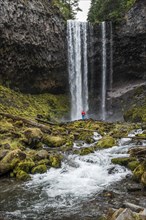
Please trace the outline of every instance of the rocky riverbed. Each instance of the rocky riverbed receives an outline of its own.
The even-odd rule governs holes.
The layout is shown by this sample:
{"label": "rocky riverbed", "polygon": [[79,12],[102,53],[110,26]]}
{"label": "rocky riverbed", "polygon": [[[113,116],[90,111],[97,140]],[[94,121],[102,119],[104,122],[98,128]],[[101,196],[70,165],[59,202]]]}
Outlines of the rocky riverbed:
{"label": "rocky riverbed", "polygon": [[134,203],[141,206],[145,206],[145,191],[143,191],[146,184],[145,177],[145,147],[146,131],[143,123],[112,123],[90,120],[80,120],[75,122],[42,124],[42,123],[9,114],[1,113],[1,148],[0,153],[1,193],[1,216],[5,219],[39,219],[78,219],[98,219],[101,215],[106,213],[110,207],[116,209],[122,207],[125,201]]}

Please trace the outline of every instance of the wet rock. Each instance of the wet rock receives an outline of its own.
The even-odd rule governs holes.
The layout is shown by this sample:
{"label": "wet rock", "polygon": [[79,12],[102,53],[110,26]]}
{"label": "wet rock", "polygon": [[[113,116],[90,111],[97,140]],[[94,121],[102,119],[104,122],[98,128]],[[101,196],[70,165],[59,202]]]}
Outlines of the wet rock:
{"label": "wet rock", "polygon": [[47,168],[45,164],[40,164],[42,165],[39,165],[33,168],[31,171],[32,174],[41,173],[39,174],[44,173],[47,171]]}
{"label": "wet rock", "polygon": [[145,167],[144,164],[140,164],[139,166],[134,169],[133,173],[133,177],[136,181],[140,181],[141,179],[141,177],[145,171]]}
{"label": "wet rock", "polygon": [[87,155],[94,152],[94,148],[92,147],[87,147],[85,148],[80,149],[76,149],[72,152],[75,154],[78,154],[82,156]]}
{"label": "wet rock", "polygon": [[146,220],[146,209],[145,209],[139,213],[139,215],[142,220]]}
{"label": "wet rock", "polygon": [[43,134],[39,128],[29,128],[25,130],[24,133],[26,140],[24,140],[30,147],[31,148],[38,148],[42,147],[41,142],[40,144],[41,139],[43,136]]}
{"label": "wet rock", "polygon": [[95,146],[98,148],[108,148],[113,147],[116,143],[116,141],[113,137],[109,136],[104,136],[103,138],[99,140]]}
{"label": "wet rock", "polygon": [[17,172],[16,177],[18,180],[26,181],[31,179],[30,175],[25,172],[26,171],[20,170],[21,171]]}
{"label": "wet rock", "polygon": [[49,156],[49,163],[51,167],[60,168],[61,166],[61,156],[57,155],[53,155],[53,154]]}
{"label": "wet rock", "polygon": [[0,176],[5,174],[11,171],[11,167],[10,163],[6,163],[2,162],[4,163],[0,162]]}
{"label": "wet rock", "polygon": [[132,203],[126,202],[122,205],[125,207],[130,209],[131,211],[138,212],[142,211],[144,208],[144,207],[139,206]]}
{"label": "wet rock", "polygon": [[60,136],[54,136],[48,135],[44,135],[43,139],[43,143],[50,147],[60,147],[66,143],[66,141],[64,137]]}
{"label": "wet rock", "polygon": [[24,159],[26,158],[26,154],[20,150],[18,149],[11,151],[3,158],[1,162],[4,163],[11,163],[13,159],[25,160]]}
{"label": "wet rock", "polygon": [[13,172],[16,174],[21,170],[27,172],[25,173],[30,173],[31,169],[35,166],[35,163],[30,159],[26,160],[25,160],[18,163],[15,168]]}
{"label": "wet rock", "polygon": [[127,209],[122,210],[122,209],[116,211],[113,215],[111,219],[112,220],[127,220],[125,219],[130,220],[134,220],[138,219],[138,216],[131,211],[132,210],[125,208]]}
{"label": "wet rock", "polygon": [[127,166],[129,162],[134,161],[136,161],[136,159],[131,157],[123,157],[125,158],[121,157],[123,158],[113,158],[112,161],[111,159],[112,163],[121,165],[126,166]]}
{"label": "wet rock", "polygon": [[46,150],[41,150],[37,152],[35,156],[36,159],[40,160],[48,158],[49,154]]}

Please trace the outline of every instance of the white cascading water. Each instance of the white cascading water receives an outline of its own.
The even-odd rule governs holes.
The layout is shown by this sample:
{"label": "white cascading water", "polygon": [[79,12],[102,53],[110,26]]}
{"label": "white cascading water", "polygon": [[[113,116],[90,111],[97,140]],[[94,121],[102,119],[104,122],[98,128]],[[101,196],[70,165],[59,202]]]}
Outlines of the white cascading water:
{"label": "white cascading water", "polygon": [[[54,220],[63,219],[84,219],[83,213],[87,210],[88,217],[89,215],[89,210],[92,209],[92,199],[112,185],[126,177],[127,174],[131,174],[131,171],[122,166],[111,163],[112,158],[124,157],[128,156],[127,150],[135,146],[132,137],[143,132],[140,128],[139,130],[130,132],[127,138],[123,138],[119,141],[118,145],[108,149],[98,150],[93,153],[84,156],[74,155],[64,155],[64,160],[61,165],[61,168],[56,169],[51,167],[46,173],[32,175],[32,179],[21,186],[20,184],[16,185],[11,182],[11,187],[7,189],[5,184],[1,189],[3,181],[0,186],[1,192],[1,208],[5,210],[5,217],[15,217],[10,219],[14,219],[18,220],[23,219],[30,219],[35,220],[50,219]],[[96,142],[93,144],[84,144],[80,142],[74,143],[74,149],[89,147],[95,144],[102,138],[98,133],[94,132],[93,138]],[[96,211],[98,203],[96,203],[94,208]],[[74,218],[76,216],[80,216],[78,218]],[[86,208],[89,204],[89,209]],[[70,218],[71,214],[74,217]],[[83,204],[88,205],[84,207]]]}
{"label": "white cascading water", "polygon": [[101,25],[102,31],[102,84],[101,99],[101,116],[102,120],[105,120],[106,118],[106,81],[107,63],[106,59],[107,59],[106,55],[107,57],[106,46],[106,25],[105,20],[104,23],[103,21]]}
{"label": "white cascading water", "polygon": [[[112,94],[113,84],[113,31],[112,22],[110,22],[110,66],[109,81],[109,90],[108,88],[109,92],[108,94],[110,97],[111,92]],[[112,98],[109,97],[108,106],[108,112],[110,113],[109,116],[111,116],[113,112],[112,105]]]}
{"label": "white cascading water", "polygon": [[87,112],[89,107],[88,106],[88,74],[87,53],[87,22],[81,22],[72,20],[68,20],[67,22],[68,48],[68,63],[69,81],[71,97],[71,120],[77,120],[81,118],[81,111],[83,111]]}
{"label": "white cascading water", "polygon": [[113,80],[113,31],[112,22],[110,22],[110,89],[109,87],[110,92],[112,92]]}

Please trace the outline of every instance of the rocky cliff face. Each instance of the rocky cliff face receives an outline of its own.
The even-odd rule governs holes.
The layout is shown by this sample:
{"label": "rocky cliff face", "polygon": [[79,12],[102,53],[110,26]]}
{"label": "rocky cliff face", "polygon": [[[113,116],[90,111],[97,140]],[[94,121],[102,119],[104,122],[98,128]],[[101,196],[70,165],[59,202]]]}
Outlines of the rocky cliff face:
{"label": "rocky cliff face", "polygon": [[[137,85],[145,82],[146,78],[146,0],[137,0],[134,6],[127,13],[124,18],[122,22],[118,24],[112,24],[112,30],[111,27],[111,23],[106,21],[106,49],[107,57],[106,55],[107,73],[107,104],[109,110],[113,106],[114,110],[116,112],[117,101],[120,97],[120,89],[125,87],[125,91],[121,95],[122,96],[126,94],[127,90],[127,86]],[[92,40],[92,46],[94,49],[94,53],[90,49],[89,58],[89,65],[93,70],[90,75],[92,76],[90,82],[93,78],[94,86],[90,88],[90,95],[92,100],[95,100],[91,104],[91,108],[96,110],[100,108],[99,107],[101,102],[101,93],[98,92],[102,89],[101,86],[102,76],[101,78],[102,70],[102,29],[101,24],[94,26],[94,32]],[[110,92],[111,88],[115,93],[119,94],[117,98],[113,97]],[[118,105],[118,111],[123,108],[123,102]],[[127,92],[127,99],[123,99],[127,101],[129,96]],[[113,76],[111,81],[110,77],[111,74]],[[111,45],[112,47],[112,55],[111,52]],[[113,71],[110,70],[112,66]]]}
{"label": "rocky cliff face", "polygon": [[119,25],[114,26],[114,49],[114,83],[118,80],[122,82],[123,81],[131,79],[135,80],[138,79],[146,79],[146,1],[144,0],[138,0],[134,6],[125,16],[123,22]]}
{"label": "rocky cliff face", "polygon": [[25,0],[17,0],[13,1],[9,0],[0,0],[0,71],[0,81],[14,89],[18,88],[24,92],[29,92],[33,93],[42,92],[63,93],[66,89],[67,82],[67,77],[65,77],[66,71],[66,26],[63,18],[60,14],[57,8],[53,8],[49,0],[33,0],[29,1]]}

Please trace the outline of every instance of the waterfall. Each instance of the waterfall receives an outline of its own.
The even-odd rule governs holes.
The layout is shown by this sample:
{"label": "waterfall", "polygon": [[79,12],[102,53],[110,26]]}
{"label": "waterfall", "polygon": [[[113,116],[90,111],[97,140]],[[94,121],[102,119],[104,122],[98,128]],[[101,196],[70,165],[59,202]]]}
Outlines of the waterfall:
{"label": "waterfall", "polygon": [[[110,91],[109,95],[110,94],[112,93],[113,81],[113,31],[112,22],[110,22],[110,65],[109,80],[109,93]],[[113,112],[112,105],[112,99],[113,98],[109,97],[109,110],[108,108],[109,112],[109,116],[111,116]]]}
{"label": "waterfall", "polygon": [[102,120],[105,120],[106,118],[106,78],[107,66],[106,55],[107,57],[106,46],[106,23],[104,22],[103,21],[101,26],[102,30],[102,85],[101,100],[101,108]]}
{"label": "waterfall", "polygon": [[69,78],[69,82],[71,97],[71,120],[76,120],[81,118],[81,111],[83,110],[87,113],[89,107],[88,106],[88,75],[87,54],[87,22],[80,22],[71,20],[67,20],[67,29],[68,49],[68,66]]}

